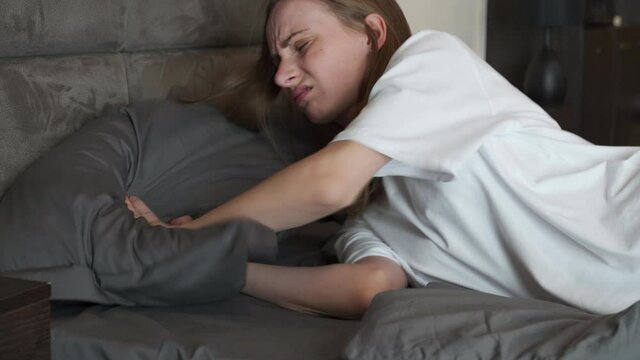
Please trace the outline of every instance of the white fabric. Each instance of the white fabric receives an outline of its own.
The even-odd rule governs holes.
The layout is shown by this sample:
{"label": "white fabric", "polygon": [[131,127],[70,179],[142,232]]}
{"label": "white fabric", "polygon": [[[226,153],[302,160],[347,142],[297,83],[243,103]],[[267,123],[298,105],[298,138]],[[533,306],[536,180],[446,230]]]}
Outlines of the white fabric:
{"label": "white fabric", "polygon": [[640,299],[640,222],[637,217],[640,206],[640,149],[633,147],[605,147],[593,145],[575,135],[561,130],[545,112],[513,87],[458,39],[443,33],[428,31],[413,35],[393,57],[387,71],[373,89],[369,105],[334,141],[353,140],[391,157],[392,161],[376,174],[383,177],[385,195],[373,202],[361,216],[348,222],[335,246],[341,261],[354,262],[368,256],[386,256],[403,266],[413,285],[422,287],[431,281],[446,281],[470,288],[502,295],[532,297],[563,302],[598,314],[622,310]]}

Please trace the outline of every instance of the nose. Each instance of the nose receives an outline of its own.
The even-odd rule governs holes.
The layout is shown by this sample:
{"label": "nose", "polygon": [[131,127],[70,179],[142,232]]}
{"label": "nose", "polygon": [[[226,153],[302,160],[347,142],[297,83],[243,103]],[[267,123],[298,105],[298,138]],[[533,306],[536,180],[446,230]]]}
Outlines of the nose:
{"label": "nose", "polygon": [[300,71],[295,62],[289,59],[282,59],[278,67],[275,75],[274,80],[277,85],[282,88],[288,88],[292,87],[296,85],[299,79]]}

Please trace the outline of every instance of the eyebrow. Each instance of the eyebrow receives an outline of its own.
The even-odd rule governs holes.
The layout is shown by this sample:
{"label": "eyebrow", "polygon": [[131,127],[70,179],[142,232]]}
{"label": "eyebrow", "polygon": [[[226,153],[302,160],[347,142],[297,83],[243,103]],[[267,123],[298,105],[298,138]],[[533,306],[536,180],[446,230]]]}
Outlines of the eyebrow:
{"label": "eyebrow", "polygon": [[292,33],[284,40],[280,44],[282,48],[286,48],[289,44],[292,38],[299,34],[309,30],[309,28],[304,28],[306,29],[299,30]]}

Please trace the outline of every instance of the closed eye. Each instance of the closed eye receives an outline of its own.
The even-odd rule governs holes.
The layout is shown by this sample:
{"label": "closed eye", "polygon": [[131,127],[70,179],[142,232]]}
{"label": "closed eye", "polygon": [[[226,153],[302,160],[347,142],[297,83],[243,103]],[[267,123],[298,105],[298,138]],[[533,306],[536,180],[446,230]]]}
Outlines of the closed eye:
{"label": "closed eye", "polygon": [[312,41],[306,41],[299,44],[296,44],[295,48],[296,52],[300,53],[304,53],[308,48],[311,42]]}

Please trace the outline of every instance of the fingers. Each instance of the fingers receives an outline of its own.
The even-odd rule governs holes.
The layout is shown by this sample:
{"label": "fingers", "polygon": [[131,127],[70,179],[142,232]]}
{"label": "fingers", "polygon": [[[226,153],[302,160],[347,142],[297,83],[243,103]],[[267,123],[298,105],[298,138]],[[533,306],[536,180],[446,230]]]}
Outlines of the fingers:
{"label": "fingers", "polygon": [[141,199],[136,196],[125,196],[125,202],[129,210],[133,212],[135,218],[143,217],[150,225],[158,225],[166,227],[178,227],[188,223],[194,220],[191,216],[187,215],[176,218],[171,220],[169,224],[163,223],[158,217]]}
{"label": "fingers", "polygon": [[152,225],[165,225],[148,206],[139,198],[135,196],[125,196],[125,202],[127,206],[134,214],[135,218],[141,217],[145,218],[148,223]]}
{"label": "fingers", "polygon": [[134,214],[134,218],[138,218],[140,216],[136,211],[131,202],[129,198],[129,196],[125,196],[125,203],[127,206],[128,210],[129,210]]}

